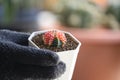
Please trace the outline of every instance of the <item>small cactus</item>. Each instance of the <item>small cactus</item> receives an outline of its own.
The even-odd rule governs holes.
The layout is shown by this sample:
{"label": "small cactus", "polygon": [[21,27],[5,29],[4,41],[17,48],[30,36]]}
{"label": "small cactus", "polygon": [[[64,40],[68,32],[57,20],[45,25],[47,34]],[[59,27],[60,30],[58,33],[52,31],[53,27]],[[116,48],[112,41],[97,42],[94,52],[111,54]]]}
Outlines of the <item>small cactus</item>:
{"label": "small cactus", "polygon": [[66,44],[67,40],[65,34],[63,32],[56,30],[50,30],[52,31],[48,31],[43,34],[43,41],[45,45],[56,47],[62,47]]}

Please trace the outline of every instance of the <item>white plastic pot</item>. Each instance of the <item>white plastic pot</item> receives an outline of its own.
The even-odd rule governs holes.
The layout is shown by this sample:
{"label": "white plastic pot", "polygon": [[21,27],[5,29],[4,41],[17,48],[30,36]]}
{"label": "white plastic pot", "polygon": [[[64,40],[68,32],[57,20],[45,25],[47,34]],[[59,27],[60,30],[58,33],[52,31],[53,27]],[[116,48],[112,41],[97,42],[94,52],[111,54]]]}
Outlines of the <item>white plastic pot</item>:
{"label": "white plastic pot", "polygon": [[[79,53],[79,51],[81,44],[71,33],[63,31],[64,33],[69,34],[77,43],[78,41],[78,45],[76,49],[72,50],[64,51],[56,52],[56,54],[58,54],[60,58],[60,60],[64,62],[66,65],[66,70],[64,74],[60,77],[57,79],[54,80],[71,80],[72,78],[72,77],[74,70],[75,65],[78,53]],[[38,35],[39,34],[45,33],[45,32],[49,30],[44,30],[42,31],[37,31],[32,33],[28,40],[29,40],[29,45],[32,46],[37,47],[39,50],[39,48],[32,40],[33,37]]]}

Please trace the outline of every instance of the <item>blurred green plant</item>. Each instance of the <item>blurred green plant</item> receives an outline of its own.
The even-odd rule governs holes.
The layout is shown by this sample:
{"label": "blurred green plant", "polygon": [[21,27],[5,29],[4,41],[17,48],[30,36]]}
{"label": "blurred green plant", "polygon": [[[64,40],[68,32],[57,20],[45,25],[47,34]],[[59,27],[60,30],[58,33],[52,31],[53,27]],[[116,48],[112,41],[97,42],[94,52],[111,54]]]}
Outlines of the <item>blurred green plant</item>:
{"label": "blurred green plant", "polygon": [[115,30],[119,30],[119,23],[117,22],[120,22],[120,15],[119,17],[120,11],[120,6],[118,7],[111,7],[111,6],[109,7],[105,10],[101,8],[101,7],[96,4],[92,2],[87,1],[75,0],[69,0],[71,1],[65,0],[59,0],[57,4],[53,7],[52,11],[58,15],[59,22],[60,21],[63,25],[71,27],[86,28],[93,28],[99,26],[103,27],[104,28]]}
{"label": "blurred green plant", "polygon": [[92,18],[91,14],[84,10],[78,10],[66,9],[68,10],[64,10],[61,15],[60,18],[61,22],[66,25],[68,26],[79,27],[83,28],[89,26],[88,23],[89,25],[92,21],[91,18]]}
{"label": "blurred green plant", "polygon": [[109,6],[108,7],[106,11],[106,14],[109,15],[113,15],[120,24],[120,5],[115,5],[117,6],[113,5],[111,5]]}
{"label": "blurred green plant", "polygon": [[4,20],[3,21],[7,23],[9,23],[12,19],[14,15],[14,11],[15,12],[17,7],[14,7],[15,4],[10,0],[3,0],[2,4],[3,2],[4,11],[5,9],[4,14]]}
{"label": "blurred green plant", "polygon": [[0,6],[2,6],[4,10],[4,18],[3,22],[6,23],[11,23],[14,19],[18,11],[23,9],[27,9],[32,7],[34,2],[32,1],[34,0],[0,0]]}
{"label": "blurred green plant", "polygon": [[118,2],[114,3],[109,3],[106,9],[105,10],[104,14],[106,14],[102,17],[104,17],[104,22],[103,23],[104,25],[116,30],[119,30],[120,28],[120,3],[116,3]]}
{"label": "blurred green plant", "polygon": [[74,27],[86,28],[90,28],[95,25],[99,24],[100,20],[100,19],[102,15],[101,15],[102,13],[99,7],[93,3],[87,2],[88,1],[75,0],[71,0],[69,1],[65,0],[61,0],[57,3],[59,4],[56,4],[53,10],[53,12],[55,12],[58,16],[61,23],[67,26]]}

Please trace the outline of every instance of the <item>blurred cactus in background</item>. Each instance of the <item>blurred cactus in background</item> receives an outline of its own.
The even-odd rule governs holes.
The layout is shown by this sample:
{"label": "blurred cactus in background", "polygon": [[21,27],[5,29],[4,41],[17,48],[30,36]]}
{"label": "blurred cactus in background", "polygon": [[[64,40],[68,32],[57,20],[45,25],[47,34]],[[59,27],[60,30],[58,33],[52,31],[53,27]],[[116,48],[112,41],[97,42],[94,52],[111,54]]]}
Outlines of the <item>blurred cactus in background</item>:
{"label": "blurred cactus in background", "polygon": [[113,15],[120,24],[120,5],[116,6],[118,5],[114,6],[115,5],[109,5],[106,11],[106,14],[109,15]]}
{"label": "blurred cactus in background", "polygon": [[[103,9],[103,7],[101,7],[97,4],[93,2],[85,0],[84,1],[82,0],[69,0],[71,1],[65,0],[59,0],[55,3],[57,4],[52,5],[51,10],[49,6],[49,11],[51,11],[57,15],[58,19],[62,25],[64,25],[70,27],[86,28],[93,28],[99,26],[97,25],[102,25],[100,26],[108,29],[118,30],[119,29],[119,25],[117,21],[119,20],[120,20],[120,18],[119,14],[120,8],[115,8],[113,11],[113,7],[111,10],[110,8],[112,7],[106,8],[108,9]],[[111,15],[108,14],[111,13]],[[117,20],[116,19],[117,17]]]}
{"label": "blurred cactus in background", "polygon": [[118,0],[109,0],[108,6],[107,7],[105,11],[105,15],[108,19],[107,22],[109,22],[109,25],[107,25],[112,27],[110,28],[117,29],[119,30],[120,28],[120,1]]}
{"label": "blurred cactus in background", "polygon": [[88,1],[74,0],[67,1],[65,0],[61,0],[57,3],[59,4],[56,4],[56,7],[54,7],[53,11],[58,15],[59,19],[61,22],[63,24],[67,26],[73,27],[88,28],[89,28],[94,25],[96,25],[101,21],[99,21],[101,17],[101,12],[98,6],[93,3],[87,2]]}

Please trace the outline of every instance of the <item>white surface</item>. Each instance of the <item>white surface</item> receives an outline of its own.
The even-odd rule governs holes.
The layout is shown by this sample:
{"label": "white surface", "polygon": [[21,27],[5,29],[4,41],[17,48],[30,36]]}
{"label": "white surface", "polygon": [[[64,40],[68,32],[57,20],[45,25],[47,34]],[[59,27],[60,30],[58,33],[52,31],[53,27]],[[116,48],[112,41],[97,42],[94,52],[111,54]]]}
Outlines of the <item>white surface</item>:
{"label": "white surface", "polygon": [[58,24],[58,21],[56,15],[49,11],[42,11],[38,14],[37,18],[37,22],[38,26],[42,27],[43,28],[48,28],[49,26],[49,28],[53,26],[51,25]]}
{"label": "white surface", "polygon": [[[62,76],[57,79],[54,80],[71,80],[72,78],[73,73],[76,61],[77,57],[81,44],[71,33],[66,32],[64,32],[68,34],[76,40],[76,42],[80,43],[79,44],[75,50],[71,50],[67,51],[56,52],[56,54],[58,54],[60,58],[60,60],[64,62],[66,65],[66,71]],[[46,31],[37,31],[32,33],[28,40],[29,40],[29,45],[34,46],[38,48],[40,47],[38,47],[32,42],[32,38],[37,35],[45,32],[49,30],[44,30]]]}

